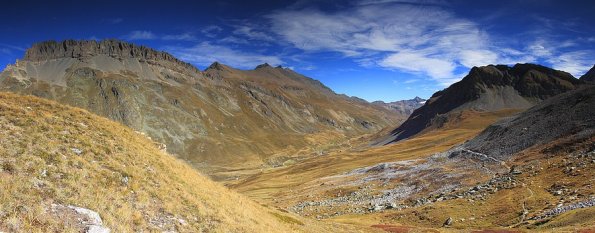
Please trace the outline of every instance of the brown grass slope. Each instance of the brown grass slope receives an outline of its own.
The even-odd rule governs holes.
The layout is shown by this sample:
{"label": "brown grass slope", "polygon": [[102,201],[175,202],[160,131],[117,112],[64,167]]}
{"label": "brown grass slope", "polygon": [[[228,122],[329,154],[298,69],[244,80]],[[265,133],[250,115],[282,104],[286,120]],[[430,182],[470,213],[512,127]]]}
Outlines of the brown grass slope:
{"label": "brown grass slope", "polygon": [[87,208],[99,213],[105,225],[115,232],[157,232],[173,230],[180,232],[283,232],[302,231],[320,232],[329,231],[357,231],[341,225],[324,225],[286,213],[266,208],[207,179],[185,163],[157,149],[155,143],[144,136],[120,124],[79,109],[61,105],[51,101],[0,92],[0,231],[17,232],[78,232],[82,230],[77,221],[51,211],[52,204],[71,205]]}
{"label": "brown grass slope", "polygon": [[166,53],[116,40],[92,41],[70,41],[37,43],[26,52],[24,59],[8,67],[0,75],[0,90],[34,95],[81,108],[122,123],[134,129],[145,133],[155,140],[167,145],[167,151],[180,157],[203,171],[222,179],[229,178],[236,179],[233,175],[216,176],[225,172],[274,166],[291,159],[289,155],[310,156],[324,150],[323,146],[342,142],[352,137],[375,132],[383,128],[400,122],[404,117],[363,101],[336,94],[319,82],[286,68],[262,65],[253,70],[240,70],[216,63],[203,72],[181,61]]}

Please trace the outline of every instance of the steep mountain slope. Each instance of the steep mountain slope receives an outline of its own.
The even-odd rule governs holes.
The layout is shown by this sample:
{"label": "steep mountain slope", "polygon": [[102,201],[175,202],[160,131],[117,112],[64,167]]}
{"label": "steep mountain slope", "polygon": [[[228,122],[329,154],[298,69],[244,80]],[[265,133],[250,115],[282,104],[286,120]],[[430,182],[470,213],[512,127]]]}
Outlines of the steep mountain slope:
{"label": "steep mountain slope", "polygon": [[576,88],[584,83],[566,72],[554,70],[546,67],[530,64],[518,64],[512,67],[503,65],[478,67],[472,68],[468,75],[460,81],[441,91],[437,92],[421,107],[413,112],[407,120],[388,135],[378,140],[378,144],[385,144],[405,139],[417,134],[440,127],[451,119],[450,114],[457,114],[462,111],[469,110],[486,112],[504,109],[526,109],[545,99]]}
{"label": "steep mountain slope", "polygon": [[387,109],[394,111],[400,114],[401,115],[409,116],[416,109],[422,106],[426,101],[426,100],[419,97],[415,97],[414,99],[407,100],[403,100],[392,102],[386,103],[382,101],[376,101],[371,103],[381,106],[382,106]]}
{"label": "steep mountain slope", "polygon": [[0,92],[0,232],[84,232],[92,228],[96,230],[108,228],[113,232],[288,232],[296,231],[323,232],[342,230],[353,232],[351,228],[337,224],[327,225],[263,207],[248,199],[206,178],[185,163],[158,149],[156,144],[141,134],[119,124],[80,109],[70,107],[34,97],[26,97]]}
{"label": "steep mountain slope", "polygon": [[175,154],[201,169],[210,173],[249,168],[256,169],[263,165],[274,165],[290,159],[288,155],[310,156],[319,153],[323,146],[341,142],[350,137],[377,131],[386,126],[397,123],[404,118],[383,108],[336,94],[319,82],[282,67],[274,68],[264,64],[253,70],[238,70],[215,62],[204,73],[166,53],[116,40],[92,41],[68,41],[59,42],[42,42],[28,49],[23,60],[7,67],[0,75],[0,89],[19,93],[30,94],[79,107],[120,122],[146,134],[155,140],[165,144],[168,152]]}
{"label": "steep mountain slope", "polygon": [[595,64],[589,71],[582,76],[581,75],[580,80],[588,82],[595,82]]}
{"label": "steep mountain slope", "polygon": [[595,86],[588,86],[578,90],[562,94],[544,101],[538,105],[513,117],[505,119],[497,123],[490,126],[476,137],[461,146],[465,148],[500,159],[505,159],[512,155],[537,144],[547,144],[557,139],[570,137],[572,135],[575,137],[590,137],[595,135]]}

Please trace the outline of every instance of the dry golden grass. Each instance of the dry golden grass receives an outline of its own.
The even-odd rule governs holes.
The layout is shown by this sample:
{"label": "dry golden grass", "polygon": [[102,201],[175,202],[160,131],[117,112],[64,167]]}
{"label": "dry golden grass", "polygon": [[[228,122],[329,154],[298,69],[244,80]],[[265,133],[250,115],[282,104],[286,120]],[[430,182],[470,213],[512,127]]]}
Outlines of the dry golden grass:
{"label": "dry golden grass", "polygon": [[[305,189],[306,183],[319,178],[340,174],[357,168],[369,166],[384,162],[390,162],[424,158],[434,153],[444,151],[475,136],[489,125],[505,116],[510,116],[520,110],[508,110],[494,112],[464,112],[456,119],[449,123],[443,128],[425,133],[414,138],[385,146],[377,147],[368,147],[369,138],[365,137],[354,139],[331,151],[327,155],[314,157],[289,166],[265,170],[246,179],[235,183],[229,182],[230,187],[258,200],[270,203],[275,199],[283,199],[293,192],[299,193]],[[293,203],[300,200],[294,199],[285,204]]]}
{"label": "dry golden grass", "polygon": [[[544,222],[530,220],[526,223],[519,224],[524,202],[528,218],[539,214],[544,210],[554,208],[562,198],[565,206],[594,196],[595,191],[591,188],[595,171],[595,164],[587,158],[577,158],[570,156],[572,151],[590,149],[595,141],[595,136],[580,142],[569,143],[564,138],[548,145],[535,146],[523,152],[515,160],[509,161],[510,165],[522,166],[526,170],[518,179],[519,186],[511,189],[504,189],[486,196],[486,200],[470,202],[466,199],[454,199],[414,208],[399,210],[390,210],[378,213],[362,215],[347,215],[339,216],[329,220],[345,223],[369,225],[380,223],[390,225],[410,227],[422,231],[427,228],[433,228],[441,232],[467,232],[475,230],[490,229],[495,231],[508,232],[581,232],[580,230],[595,229],[595,207],[576,209],[559,215]],[[570,189],[573,195],[566,194],[557,196],[547,190],[557,184],[563,184]],[[584,167],[571,174],[564,171],[567,166],[574,166],[584,160],[588,160]],[[454,223],[448,228],[441,227],[447,217],[452,217]],[[545,152],[557,145],[562,145],[563,150],[551,153]],[[580,199],[572,199],[571,196],[578,196]]]}
{"label": "dry golden grass", "polygon": [[[76,232],[80,229],[48,211],[51,204],[75,205],[93,210],[99,213],[105,225],[115,232],[126,232],[175,230],[179,232],[281,232],[304,231],[320,232],[329,231],[358,231],[350,227],[338,224],[324,224],[264,207],[208,179],[183,162],[159,150],[152,141],[128,128],[83,110],[32,97],[26,97],[0,92],[0,231],[19,232]],[[74,152],[81,149],[80,155]]]}

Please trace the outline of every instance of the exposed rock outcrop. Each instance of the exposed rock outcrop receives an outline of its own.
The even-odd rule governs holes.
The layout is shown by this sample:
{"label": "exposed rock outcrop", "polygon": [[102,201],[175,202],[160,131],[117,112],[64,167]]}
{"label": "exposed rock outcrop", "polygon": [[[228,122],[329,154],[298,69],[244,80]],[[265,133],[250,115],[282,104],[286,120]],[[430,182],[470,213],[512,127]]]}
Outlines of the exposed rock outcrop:
{"label": "exposed rock outcrop", "polygon": [[62,216],[63,221],[68,221],[73,220],[75,225],[79,226],[85,233],[110,233],[110,229],[104,226],[103,227],[103,222],[99,214],[92,210],[80,207],[70,205],[66,206],[57,204],[52,204],[51,211],[56,214]]}
{"label": "exposed rock outcrop", "polygon": [[164,64],[168,68],[182,67],[182,68],[193,71],[199,71],[194,66],[178,59],[166,52],[158,51],[148,47],[135,45],[130,43],[114,39],[97,41],[93,40],[67,40],[59,42],[55,41],[47,41],[35,44],[30,48],[26,52],[23,60],[28,61],[44,61],[53,59],[68,58],[78,58],[82,59],[94,57],[98,55],[106,55],[115,58],[121,59],[134,58],[157,62],[157,64]]}

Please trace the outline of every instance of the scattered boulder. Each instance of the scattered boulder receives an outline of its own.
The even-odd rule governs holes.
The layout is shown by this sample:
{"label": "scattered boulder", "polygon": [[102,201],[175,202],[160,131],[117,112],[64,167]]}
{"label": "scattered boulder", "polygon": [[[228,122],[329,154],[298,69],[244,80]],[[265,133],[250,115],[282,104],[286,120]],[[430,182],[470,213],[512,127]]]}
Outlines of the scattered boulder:
{"label": "scattered boulder", "polygon": [[443,227],[448,226],[450,226],[452,224],[453,220],[451,217],[448,217],[444,223],[443,222]]}
{"label": "scattered boulder", "polygon": [[78,148],[71,148],[71,151],[77,155],[81,155],[83,152],[84,151]]}

